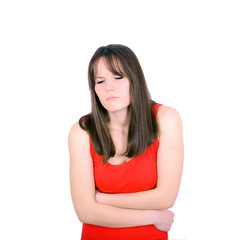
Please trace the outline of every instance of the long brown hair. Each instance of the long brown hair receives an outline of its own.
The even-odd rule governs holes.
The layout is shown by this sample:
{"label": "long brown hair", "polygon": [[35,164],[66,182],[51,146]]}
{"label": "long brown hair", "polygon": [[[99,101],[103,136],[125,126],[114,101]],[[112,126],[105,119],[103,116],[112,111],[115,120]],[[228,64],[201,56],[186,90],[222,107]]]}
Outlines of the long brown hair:
{"label": "long brown hair", "polygon": [[125,76],[130,80],[130,104],[128,108],[129,123],[129,127],[127,143],[127,148],[124,155],[130,158],[138,156],[144,152],[153,142],[157,136],[158,130],[156,120],[152,110],[152,107],[154,103],[151,99],[140,63],[132,50],[125,46],[117,44],[112,44],[107,46],[98,48],[92,57],[89,64],[88,71],[88,76],[89,86],[91,93],[91,97],[92,109],[91,113],[80,118],[79,123],[80,127],[88,132],[91,138],[94,149],[99,155],[103,155],[103,164],[106,164],[109,158],[114,156],[116,151],[114,144],[109,132],[108,125],[109,121],[110,121],[108,112],[102,105],[98,97],[95,92],[95,72],[98,61],[101,57],[104,59],[109,71],[116,75]]}

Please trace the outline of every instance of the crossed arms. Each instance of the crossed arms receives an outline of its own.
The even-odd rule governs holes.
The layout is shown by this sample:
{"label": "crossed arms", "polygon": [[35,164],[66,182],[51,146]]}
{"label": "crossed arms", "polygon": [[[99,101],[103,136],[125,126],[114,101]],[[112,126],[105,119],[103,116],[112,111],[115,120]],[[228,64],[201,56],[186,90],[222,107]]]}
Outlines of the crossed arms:
{"label": "crossed arms", "polygon": [[173,220],[173,213],[168,210],[174,205],[179,190],[181,179],[183,164],[183,158],[184,152],[183,147],[182,126],[180,117],[176,110],[168,107],[160,107],[157,118],[159,129],[159,145],[157,163],[158,178],[156,189],[133,193],[113,194],[107,194],[96,192],[93,173],[93,165],[90,153],[90,148],[89,137],[87,133],[79,127],[78,123],[74,124],[71,128],[69,136],[70,170],[70,177],[71,193],[72,199],[76,213],[80,221],[95,225],[113,228],[128,227],[148,225],[153,225],[159,229],[165,231],[169,230]]}

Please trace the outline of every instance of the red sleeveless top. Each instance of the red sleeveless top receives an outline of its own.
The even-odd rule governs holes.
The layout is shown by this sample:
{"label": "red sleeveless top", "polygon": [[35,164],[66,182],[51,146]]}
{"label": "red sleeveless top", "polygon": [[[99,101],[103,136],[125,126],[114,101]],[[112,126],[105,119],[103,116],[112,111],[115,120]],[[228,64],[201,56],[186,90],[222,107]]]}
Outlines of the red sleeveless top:
{"label": "red sleeveless top", "polygon": [[[103,156],[96,153],[93,147],[90,138],[90,151],[94,165],[94,176],[96,187],[100,192],[109,193],[128,193],[148,190],[156,187],[157,179],[157,152],[159,144],[157,137],[151,146],[150,145],[144,153],[137,157],[133,158],[124,164],[118,165],[113,165],[108,162],[104,165],[102,165],[102,160]],[[152,225],[126,228],[108,228],[83,223],[82,240],[148,240],[167,240],[168,236],[167,232],[164,232],[157,229]],[[160,104],[155,104],[153,107],[153,111],[156,118]]]}

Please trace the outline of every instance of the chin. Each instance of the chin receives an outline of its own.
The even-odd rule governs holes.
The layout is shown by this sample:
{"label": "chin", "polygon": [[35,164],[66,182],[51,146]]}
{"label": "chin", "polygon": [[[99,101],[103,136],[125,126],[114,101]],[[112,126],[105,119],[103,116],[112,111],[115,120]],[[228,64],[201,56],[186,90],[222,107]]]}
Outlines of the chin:
{"label": "chin", "polygon": [[121,106],[118,105],[116,106],[107,106],[105,107],[107,111],[113,113],[127,110],[129,105],[119,105]]}

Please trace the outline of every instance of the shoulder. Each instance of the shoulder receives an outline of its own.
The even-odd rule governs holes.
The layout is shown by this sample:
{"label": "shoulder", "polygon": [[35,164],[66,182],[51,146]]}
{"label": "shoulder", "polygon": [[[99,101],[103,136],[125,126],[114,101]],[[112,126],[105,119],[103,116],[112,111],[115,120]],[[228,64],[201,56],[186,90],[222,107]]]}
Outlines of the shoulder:
{"label": "shoulder", "polygon": [[68,139],[69,147],[78,145],[80,146],[89,147],[89,136],[87,132],[80,127],[79,122],[77,122],[73,124],[70,129]]}
{"label": "shoulder", "polygon": [[179,113],[176,109],[173,108],[168,106],[161,106],[158,111],[157,117],[157,121],[160,133],[168,131],[179,130],[181,130],[182,126],[182,122],[181,117]]}

